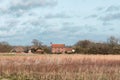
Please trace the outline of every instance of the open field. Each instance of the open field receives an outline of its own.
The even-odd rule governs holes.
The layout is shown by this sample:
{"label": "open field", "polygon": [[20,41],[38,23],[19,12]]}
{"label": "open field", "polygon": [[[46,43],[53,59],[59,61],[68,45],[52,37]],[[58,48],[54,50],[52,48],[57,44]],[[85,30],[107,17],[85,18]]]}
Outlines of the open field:
{"label": "open field", "polygon": [[64,54],[58,55],[52,54],[54,55],[50,55],[44,54],[46,55],[20,55],[22,56],[16,55],[1,55],[0,58],[0,80],[4,79],[9,80],[120,80],[120,55],[76,55],[70,55]]}

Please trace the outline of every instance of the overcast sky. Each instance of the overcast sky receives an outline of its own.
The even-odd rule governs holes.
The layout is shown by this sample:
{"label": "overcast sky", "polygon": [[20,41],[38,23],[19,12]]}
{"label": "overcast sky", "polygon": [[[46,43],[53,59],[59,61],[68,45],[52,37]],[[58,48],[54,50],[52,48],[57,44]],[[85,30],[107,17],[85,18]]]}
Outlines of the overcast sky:
{"label": "overcast sky", "polygon": [[50,42],[57,43],[64,43],[68,45],[73,45],[76,41],[81,40],[87,39],[95,41],[105,41],[110,35],[120,37],[120,0],[0,0],[0,41],[6,41],[14,45],[29,45],[33,39],[37,39],[48,45]]}

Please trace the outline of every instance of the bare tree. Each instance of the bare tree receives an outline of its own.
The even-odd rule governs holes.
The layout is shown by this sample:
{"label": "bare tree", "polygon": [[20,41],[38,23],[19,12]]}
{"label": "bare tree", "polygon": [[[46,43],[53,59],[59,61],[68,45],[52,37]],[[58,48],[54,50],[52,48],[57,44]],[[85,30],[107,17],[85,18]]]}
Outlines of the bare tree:
{"label": "bare tree", "polygon": [[37,47],[41,47],[42,46],[42,42],[38,41],[40,40],[34,39],[32,41],[33,45]]}
{"label": "bare tree", "polygon": [[11,45],[10,46],[8,42],[2,41],[4,42],[0,42],[0,52],[10,52],[10,51],[13,47]]}
{"label": "bare tree", "polygon": [[118,45],[119,43],[119,39],[115,38],[117,37],[111,36],[112,37],[108,38],[108,41],[107,41],[110,46],[113,47]]}
{"label": "bare tree", "polygon": [[81,40],[83,41],[78,41],[75,45],[75,46],[79,46],[83,48],[89,48],[93,42],[92,42],[88,40]]}

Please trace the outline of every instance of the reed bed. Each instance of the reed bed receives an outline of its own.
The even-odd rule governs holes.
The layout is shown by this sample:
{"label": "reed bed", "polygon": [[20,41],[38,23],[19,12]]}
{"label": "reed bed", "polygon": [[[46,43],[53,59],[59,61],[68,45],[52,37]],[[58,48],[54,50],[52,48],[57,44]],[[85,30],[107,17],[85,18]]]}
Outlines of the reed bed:
{"label": "reed bed", "polygon": [[65,54],[57,55],[49,55],[45,54],[47,55],[28,55],[18,56],[20,55],[12,56],[0,56],[0,80],[5,80],[3,79],[10,80],[120,80],[120,55],[76,55],[69,55]]}

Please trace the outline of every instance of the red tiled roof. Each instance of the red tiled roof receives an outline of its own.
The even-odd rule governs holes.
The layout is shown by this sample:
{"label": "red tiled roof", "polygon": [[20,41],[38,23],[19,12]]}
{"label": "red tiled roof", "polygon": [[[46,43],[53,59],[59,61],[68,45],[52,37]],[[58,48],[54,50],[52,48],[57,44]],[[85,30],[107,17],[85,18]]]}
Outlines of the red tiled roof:
{"label": "red tiled roof", "polygon": [[54,48],[65,48],[65,44],[52,44],[51,47]]}

